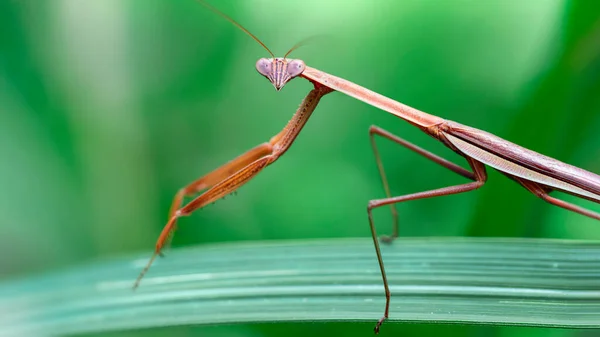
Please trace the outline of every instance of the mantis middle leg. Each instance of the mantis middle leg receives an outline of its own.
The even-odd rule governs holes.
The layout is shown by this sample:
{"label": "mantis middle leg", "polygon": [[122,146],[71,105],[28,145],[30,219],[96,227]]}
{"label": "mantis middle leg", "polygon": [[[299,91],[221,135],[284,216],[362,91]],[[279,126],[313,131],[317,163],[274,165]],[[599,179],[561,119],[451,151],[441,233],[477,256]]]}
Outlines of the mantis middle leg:
{"label": "mantis middle leg", "polygon": [[[408,201],[461,193],[470,191],[481,187],[487,179],[487,175],[485,167],[482,163],[471,158],[467,158],[468,163],[473,171],[471,172],[443,158],[421,148],[376,126],[372,126],[369,131],[372,144],[380,174],[383,182],[387,197],[383,199],[371,200],[368,204],[367,210],[370,228],[384,285],[386,300],[385,308],[383,317],[379,320],[374,329],[375,333],[378,333],[382,324],[388,317],[391,296],[379,243],[372,215],[372,210],[381,206],[390,205],[394,208],[392,210],[394,217],[394,228],[391,236],[383,236],[381,241],[390,242],[398,235],[398,219],[395,204]],[[374,139],[373,135],[378,135],[391,140],[420,154],[429,159],[458,174],[474,181],[472,182],[438,189],[399,196],[391,197],[389,187],[383,166]]]}

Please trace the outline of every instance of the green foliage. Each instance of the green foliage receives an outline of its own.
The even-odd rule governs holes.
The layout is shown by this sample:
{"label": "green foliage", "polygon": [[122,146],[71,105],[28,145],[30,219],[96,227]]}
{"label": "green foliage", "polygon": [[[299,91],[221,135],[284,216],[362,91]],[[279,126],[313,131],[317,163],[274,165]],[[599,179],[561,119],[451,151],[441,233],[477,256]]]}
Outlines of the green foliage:
{"label": "green foliage", "polygon": [[[162,228],[174,193],[181,187],[280,131],[311,86],[297,79],[278,92],[254,70],[255,60],[268,54],[246,35],[192,0],[63,1],[0,1],[0,236],[0,274],[5,280],[136,251],[150,251]],[[279,55],[307,36],[325,36],[291,54],[318,69],[340,76],[427,112],[494,133],[516,143],[596,173],[600,172],[600,44],[599,12],[594,1],[405,1],[215,1],[211,2],[249,29]],[[384,197],[367,136],[367,127],[373,123],[461,164],[465,161],[403,121],[337,93],[326,96],[290,151],[233,196],[181,220],[174,247],[228,241],[369,236],[365,207],[369,199]],[[491,236],[599,239],[598,222],[548,205],[493,170],[483,189],[462,195],[413,202],[399,206],[402,236]],[[461,183],[465,180],[406,150],[382,141],[381,150],[394,195]],[[343,324],[320,325],[296,324],[276,326],[251,325],[231,328],[221,335],[306,335],[314,333],[363,337],[363,325]],[[443,327],[420,324],[399,327],[405,336],[428,334],[487,335],[547,334],[546,330],[515,331],[492,327]],[[374,214],[381,234],[389,231],[390,212],[382,209]],[[172,336],[194,335],[195,329],[176,328]],[[569,336],[577,333],[561,329],[552,335]],[[597,210],[599,205],[565,198]]]}
{"label": "green foliage", "polygon": [[[374,325],[381,316],[385,301],[377,261],[373,257],[372,241],[366,238],[218,244],[174,250],[167,260],[158,261],[136,292],[131,291],[131,279],[147,261],[146,257],[139,259],[123,258],[0,285],[0,310],[4,313],[0,319],[5,335],[56,335],[110,332],[146,328],[157,328],[184,325],[216,325],[249,323],[361,321]],[[600,243],[537,239],[427,238],[402,238],[383,247],[392,294],[391,311],[385,331],[399,327],[390,322],[427,322],[582,328],[600,328],[600,298],[597,290],[600,283]]]}

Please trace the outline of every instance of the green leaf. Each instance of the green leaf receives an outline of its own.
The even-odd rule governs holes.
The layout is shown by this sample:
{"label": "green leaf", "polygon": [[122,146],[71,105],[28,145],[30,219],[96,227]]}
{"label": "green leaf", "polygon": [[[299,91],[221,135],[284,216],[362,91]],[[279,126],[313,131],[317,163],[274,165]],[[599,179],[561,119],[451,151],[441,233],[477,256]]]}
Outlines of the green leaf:
{"label": "green leaf", "polygon": [[[298,321],[367,321],[375,323],[383,313],[385,298],[380,274],[371,239],[337,239],[329,240],[235,243],[209,245],[170,251],[167,258],[157,260],[135,292],[130,288],[148,258],[120,258],[40,276],[0,284],[0,333],[11,335],[52,335],[180,325]],[[583,328],[600,327],[600,243],[538,239],[430,238],[403,238],[382,247],[392,294],[389,321],[413,321]]]}

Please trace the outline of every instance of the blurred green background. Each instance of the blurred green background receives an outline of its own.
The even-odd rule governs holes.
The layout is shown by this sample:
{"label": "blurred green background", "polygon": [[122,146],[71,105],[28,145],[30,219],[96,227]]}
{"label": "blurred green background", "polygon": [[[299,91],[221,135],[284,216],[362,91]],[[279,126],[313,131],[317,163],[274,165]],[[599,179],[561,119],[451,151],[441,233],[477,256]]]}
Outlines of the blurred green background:
{"label": "blurred green background", "polygon": [[[151,250],[164,223],[173,196],[178,189],[280,131],[311,87],[304,79],[293,80],[279,93],[253,69],[256,59],[269,56],[255,41],[193,0],[53,0],[0,0],[0,225],[0,277],[8,279],[76,265],[111,256]],[[539,0],[535,1],[395,1],[391,0],[215,1],[211,3],[242,23],[280,57],[299,40],[318,34],[319,38],[291,54],[316,68],[347,79],[422,110],[490,132],[521,145],[600,174],[600,6],[592,1]],[[174,247],[224,241],[369,236],[366,212],[367,200],[384,196],[368,137],[368,125],[375,124],[463,165],[465,161],[408,123],[336,92],[324,98],[293,147],[279,160],[232,196],[181,220]],[[399,206],[402,236],[501,236],[600,239],[600,223],[546,204],[490,168],[489,181],[481,190],[462,195],[412,202]],[[114,336],[280,336],[330,335],[371,336],[371,324],[319,324],[183,327],[110,334]],[[378,142],[394,195],[462,183],[464,179],[391,142]],[[383,335],[506,336],[592,336],[595,332],[524,328],[388,324],[382,331]],[[380,233],[389,232],[391,216],[386,208],[375,213]],[[600,205],[563,197],[600,212]]]}

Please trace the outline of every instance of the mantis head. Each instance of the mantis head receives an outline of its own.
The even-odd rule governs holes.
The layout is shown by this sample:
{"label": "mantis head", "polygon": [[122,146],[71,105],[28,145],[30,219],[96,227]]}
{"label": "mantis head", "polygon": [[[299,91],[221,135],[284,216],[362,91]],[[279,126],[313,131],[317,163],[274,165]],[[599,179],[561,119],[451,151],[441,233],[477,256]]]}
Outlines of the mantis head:
{"label": "mantis head", "polygon": [[305,63],[301,60],[293,59],[289,59],[285,58],[262,58],[257,61],[256,66],[257,71],[271,82],[278,92],[287,82],[301,74],[305,68]]}
{"label": "mantis head", "polygon": [[257,61],[256,68],[260,74],[266,77],[273,84],[278,92],[288,81],[300,75],[305,69],[305,63],[301,60],[287,59],[287,56],[294,50],[306,42],[305,40],[295,45],[287,52],[283,58],[276,58],[266,45],[245,28],[230,17],[220,11],[203,0],[198,0],[198,2],[233,24],[251,37],[265,49],[271,56],[271,58],[262,58]]}

